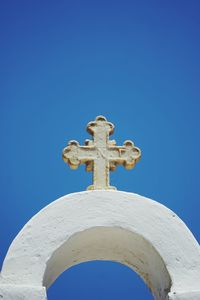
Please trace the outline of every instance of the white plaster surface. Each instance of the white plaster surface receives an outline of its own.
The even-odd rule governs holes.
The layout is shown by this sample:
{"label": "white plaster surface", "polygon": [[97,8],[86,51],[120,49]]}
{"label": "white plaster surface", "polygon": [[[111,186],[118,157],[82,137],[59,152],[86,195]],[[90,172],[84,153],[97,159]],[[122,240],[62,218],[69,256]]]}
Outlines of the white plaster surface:
{"label": "white plaster surface", "polygon": [[200,292],[198,291],[192,291],[188,292],[182,292],[178,293],[174,292],[169,294],[169,298],[167,299],[172,300],[199,300],[200,298]]}
{"label": "white plaster surface", "polygon": [[13,285],[0,285],[0,299],[7,300],[47,300],[46,295],[46,289],[43,287],[22,286]]}
{"label": "white plaster surface", "polygon": [[[45,299],[43,286],[48,288],[61,273],[71,266],[83,262],[93,260],[110,260],[119,262],[127,265],[139,274],[152,291],[155,299],[166,300],[200,300],[200,249],[197,242],[189,230],[176,214],[162,205],[150,199],[135,194],[117,191],[99,191],[98,190],[70,194],[55,201],[43,209],[28,222],[18,235],[11,245],[3,264],[0,281],[0,299],[9,300],[15,299],[19,300],[28,298],[20,296],[20,287],[28,287],[40,291],[38,295],[33,297],[29,295],[29,299],[40,300]],[[9,285],[19,289],[19,296],[13,298],[5,288]]]}

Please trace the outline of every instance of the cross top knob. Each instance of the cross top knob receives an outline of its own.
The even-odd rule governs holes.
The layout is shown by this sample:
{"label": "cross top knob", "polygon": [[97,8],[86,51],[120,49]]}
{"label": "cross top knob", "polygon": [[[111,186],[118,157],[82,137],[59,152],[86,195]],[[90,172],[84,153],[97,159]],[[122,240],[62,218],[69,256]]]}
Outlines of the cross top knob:
{"label": "cross top knob", "polygon": [[74,140],[70,141],[67,147],[63,149],[63,153],[62,156],[64,161],[70,165],[71,169],[77,169],[79,165],[86,164],[86,171],[93,171],[93,185],[88,187],[89,190],[104,189],[115,189],[115,187],[110,186],[109,179],[109,171],[114,171],[117,165],[123,165],[127,169],[132,169],[141,156],[141,152],[139,148],[135,147],[133,142],[129,140],[125,141],[123,146],[117,146],[115,140],[109,140],[109,136],[114,133],[114,125],[106,120],[105,116],[98,116],[95,120],[88,123],[87,128],[88,133],[93,136],[93,140],[86,140],[84,146],[80,146],[78,142]]}

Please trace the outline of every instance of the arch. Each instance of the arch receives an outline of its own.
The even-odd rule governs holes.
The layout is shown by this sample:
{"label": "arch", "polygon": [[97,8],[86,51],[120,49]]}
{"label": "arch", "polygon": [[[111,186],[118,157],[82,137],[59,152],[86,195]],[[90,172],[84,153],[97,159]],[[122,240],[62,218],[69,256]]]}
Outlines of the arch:
{"label": "arch", "polygon": [[157,299],[165,299],[171,287],[171,281],[166,267],[162,259],[159,254],[149,241],[148,241],[136,233],[120,227],[95,227],[76,233],[56,251],[54,253],[48,262],[43,281],[44,286],[49,287],[55,280],[58,276],[71,266],[84,262],[95,260],[105,260],[118,262],[128,266],[140,275]]}
{"label": "arch", "polygon": [[96,260],[94,261],[84,262],[73,266],[69,268],[59,276],[57,280],[53,283],[47,291],[48,300],[63,300],[63,296],[68,299],[77,299],[75,300],[84,299],[123,299],[127,300],[138,299],[153,300],[153,296],[148,287],[138,274],[129,267],[123,264],[117,262],[101,260]]}
{"label": "arch", "polygon": [[45,288],[51,285],[60,273],[71,266],[77,263],[96,259],[111,260],[126,264],[140,275],[152,291],[155,299],[192,299],[191,292],[195,298],[199,291],[200,265],[200,253],[198,244],[187,227],[173,212],[162,205],[154,201],[135,194],[116,191],[88,191],[67,195],[55,201],[42,210],[27,223],[13,242],[5,258],[1,274],[0,289],[6,289],[6,285],[10,286],[9,291],[19,289],[25,294],[29,293],[22,291],[32,287],[33,290],[37,290],[40,296],[36,296],[35,300],[46,299]]}

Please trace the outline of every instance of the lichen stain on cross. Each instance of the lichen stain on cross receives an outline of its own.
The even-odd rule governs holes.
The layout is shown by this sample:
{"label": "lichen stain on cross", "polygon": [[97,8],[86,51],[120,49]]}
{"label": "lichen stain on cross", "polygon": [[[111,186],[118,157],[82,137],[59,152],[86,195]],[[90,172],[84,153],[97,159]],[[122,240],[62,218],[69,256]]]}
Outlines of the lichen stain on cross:
{"label": "lichen stain on cross", "polygon": [[132,169],[141,156],[141,151],[139,148],[135,147],[133,142],[129,140],[125,141],[123,146],[117,146],[115,140],[109,140],[109,136],[114,132],[114,125],[106,120],[105,116],[99,116],[93,121],[88,123],[87,127],[87,131],[93,136],[93,140],[86,140],[84,146],[80,146],[78,142],[73,140],[69,142],[67,147],[63,149],[63,160],[73,169],[77,169],[80,164],[86,164],[86,171],[93,171],[93,185],[88,187],[89,190],[110,189],[117,189],[111,186],[110,185],[109,171],[114,171],[117,165],[123,165],[127,169]]}

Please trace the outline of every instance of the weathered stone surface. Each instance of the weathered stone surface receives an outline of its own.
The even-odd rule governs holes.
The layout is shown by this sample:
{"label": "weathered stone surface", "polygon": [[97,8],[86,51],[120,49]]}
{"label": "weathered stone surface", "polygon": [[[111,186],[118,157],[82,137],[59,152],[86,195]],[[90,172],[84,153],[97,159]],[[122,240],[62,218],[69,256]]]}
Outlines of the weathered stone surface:
{"label": "weathered stone surface", "polygon": [[125,141],[123,146],[117,146],[115,140],[109,140],[109,136],[113,133],[114,129],[114,125],[106,120],[106,118],[102,116],[98,116],[95,121],[90,122],[87,127],[87,131],[93,136],[93,140],[86,140],[84,146],[80,146],[77,141],[70,141],[67,147],[63,151],[63,160],[73,169],[77,169],[80,164],[86,164],[86,171],[93,171],[93,184],[87,188],[90,190],[101,189],[116,189],[110,185],[109,171],[114,171],[118,165],[123,165],[127,169],[132,169],[141,156],[141,152],[139,148],[135,147],[132,141]]}
{"label": "weathered stone surface", "polygon": [[[117,191],[88,191],[65,196],[47,206],[29,221],[21,231],[11,245],[4,262],[0,280],[1,292],[4,288],[4,299],[13,300],[11,291],[21,287],[40,288],[44,286],[48,288],[61,273],[71,266],[85,261],[96,260],[110,260],[120,262],[128,266],[138,273],[149,287],[157,300],[186,300],[192,292],[190,300],[199,300],[200,282],[200,249],[197,242],[189,230],[176,214],[162,205],[154,201],[135,194]],[[33,293],[35,298],[28,296],[33,300],[43,300],[44,294]],[[5,292],[5,285],[11,285],[13,289]],[[14,300],[19,300],[21,296],[17,296]]]}

